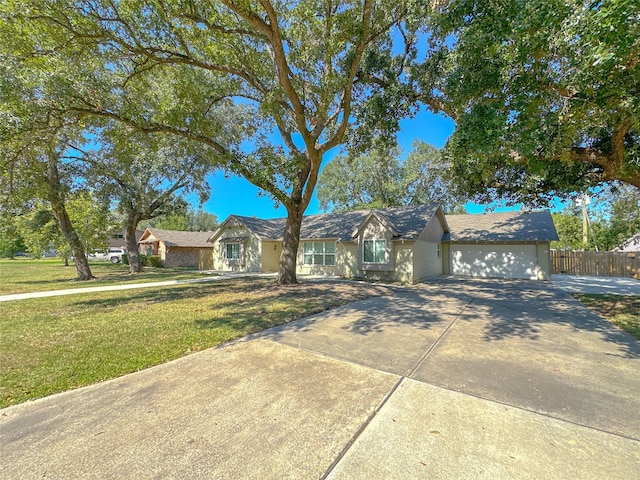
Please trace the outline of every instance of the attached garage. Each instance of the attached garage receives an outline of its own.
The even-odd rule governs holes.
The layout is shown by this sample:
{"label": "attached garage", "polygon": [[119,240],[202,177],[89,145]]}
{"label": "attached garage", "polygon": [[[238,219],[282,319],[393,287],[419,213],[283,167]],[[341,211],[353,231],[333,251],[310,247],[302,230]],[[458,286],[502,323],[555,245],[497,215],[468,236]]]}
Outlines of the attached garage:
{"label": "attached garage", "polygon": [[443,240],[443,269],[446,274],[462,276],[548,280],[551,271],[550,258],[550,241],[558,239],[551,215],[548,211],[525,212],[492,213],[477,215],[447,215],[446,219],[450,230]]}
{"label": "attached garage", "polygon": [[488,245],[452,244],[450,248],[451,256],[451,274],[463,276],[534,279],[538,279],[539,263],[536,245],[511,245],[507,244],[503,245],[496,244]]}

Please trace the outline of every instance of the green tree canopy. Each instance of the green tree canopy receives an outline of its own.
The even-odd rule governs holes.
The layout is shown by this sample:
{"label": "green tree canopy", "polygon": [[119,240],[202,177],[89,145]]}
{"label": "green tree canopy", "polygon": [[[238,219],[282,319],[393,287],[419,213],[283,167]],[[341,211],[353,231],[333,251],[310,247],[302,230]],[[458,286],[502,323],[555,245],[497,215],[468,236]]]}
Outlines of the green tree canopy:
{"label": "green tree canopy", "polygon": [[62,246],[63,240],[60,230],[55,217],[49,206],[43,203],[39,203],[34,205],[32,210],[16,218],[16,222],[18,226],[18,230],[30,254],[37,258],[42,257],[44,253],[50,249],[54,249]]}
{"label": "green tree canopy", "polygon": [[[434,112],[446,114],[456,122],[456,128],[447,145],[447,151],[465,191],[481,204],[501,199],[509,203],[522,202],[529,205],[544,205],[557,196],[567,197],[590,187],[618,180],[640,189],[640,3],[635,0],[607,0],[599,2],[563,0],[449,0],[429,3],[435,8],[425,7],[417,30],[409,20],[402,41],[405,47],[370,52],[363,64],[362,75],[375,93],[355,111],[362,125],[370,124],[366,135],[351,138],[355,147],[367,146],[375,138],[390,139],[398,128],[396,118],[413,114],[420,102]],[[382,123],[376,119],[386,115],[390,122]]]}
{"label": "green tree canopy", "polygon": [[558,213],[553,213],[552,217],[560,240],[551,242],[551,248],[556,249],[560,249],[581,250],[585,248],[583,241],[583,225],[579,210],[574,207],[569,207]]}
{"label": "green tree canopy", "polygon": [[358,71],[368,53],[386,49],[393,43],[391,31],[409,16],[408,3],[388,0],[341,1],[321,0],[235,2],[231,0],[190,2],[172,2],[125,0],[104,2],[59,0],[11,2],[2,7],[0,43],[9,55],[7,62],[22,76],[34,71],[46,73],[39,95],[54,110],[92,123],[101,119],[113,119],[144,133],[166,133],[208,146],[214,164],[249,180],[287,208],[288,219],[284,237],[278,282],[295,283],[296,257],[302,216],[311,200],[324,154],[344,141],[346,133],[359,127],[351,113],[372,94]]}
{"label": "green tree canopy", "polygon": [[[35,257],[40,257],[50,249],[56,250],[57,256],[66,260],[73,254],[71,247],[62,233],[59,224],[50,204],[41,201],[34,203],[30,209],[24,213],[15,217],[16,222],[20,235],[28,249],[29,253]],[[107,233],[113,224],[108,210],[108,206],[100,202],[89,191],[79,191],[67,196],[64,207],[68,211],[71,224],[86,252],[91,252],[97,249],[105,249],[107,245]]]}
{"label": "green tree canopy", "polygon": [[587,210],[588,224],[588,243],[583,243],[583,225],[581,209],[574,205],[564,208],[562,212],[552,214],[559,237],[559,241],[551,244],[551,248],[609,251],[616,247],[640,231],[640,191],[634,187],[627,185],[611,185],[599,191],[588,206]]}
{"label": "green tree canopy", "polygon": [[440,150],[421,141],[416,141],[404,162],[399,159],[399,149],[386,150],[378,149],[362,154],[352,154],[337,157],[325,166],[319,179],[317,196],[322,209],[340,211],[422,204],[433,202],[440,203],[446,212],[462,211],[466,198],[457,191],[454,179],[450,174],[451,168]]}
{"label": "green tree canopy", "polygon": [[16,223],[14,213],[4,212],[0,212],[0,257],[4,257],[13,258],[18,252],[25,252],[27,248],[21,236]]}
{"label": "green tree canopy", "polygon": [[[102,196],[112,202],[123,220],[130,269],[133,274],[142,269],[135,232],[141,221],[150,220],[161,215],[166,217],[183,205],[185,212],[174,212],[174,221],[179,213],[186,213],[186,203],[181,199],[185,194],[197,193],[201,202],[209,198],[210,188],[205,176],[214,168],[206,148],[202,144],[190,142],[183,138],[162,133],[146,134],[116,122],[112,121],[98,130],[94,140],[98,150],[83,151],[82,160],[86,167],[83,173],[86,180],[99,190]],[[175,229],[189,229],[187,224]]]}
{"label": "green tree canopy", "polygon": [[85,126],[75,117],[56,114],[64,97],[64,90],[53,88],[50,80],[58,74],[55,70],[44,68],[26,69],[24,60],[17,55],[13,47],[29,38],[28,30],[13,30],[14,26],[4,16],[6,10],[19,9],[24,5],[2,3],[0,7],[0,184],[2,191],[1,201],[3,209],[20,214],[27,213],[35,203],[47,201],[68,247],[72,251],[79,280],[87,280],[93,277],[85,253],[83,244],[75,230],[66,207],[68,196],[79,188],[76,181],[77,167],[72,152],[74,143],[84,142]]}
{"label": "green tree canopy", "polygon": [[196,210],[189,205],[184,208],[178,208],[144,223],[145,225],[162,229],[184,231],[197,231],[201,232],[212,231],[216,229],[218,225],[218,220],[216,215],[204,211],[200,208]]}
{"label": "green tree canopy", "polygon": [[[18,125],[6,126],[0,131],[0,163],[3,173],[0,179],[3,195],[1,202],[4,209],[27,215],[35,204],[46,200],[59,227],[64,243],[51,240],[66,258],[69,252],[73,254],[79,281],[93,278],[87,259],[85,247],[72,222],[67,205],[69,199],[74,193],[78,193],[75,178],[76,165],[72,158],[68,158],[67,154],[72,137],[78,134],[77,130],[60,124],[43,134],[43,138],[34,138],[24,131],[18,121]],[[26,244],[32,248],[36,254],[40,255],[44,246],[28,237],[33,233],[33,228],[19,229]],[[49,223],[39,217],[28,225],[41,224],[44,235],[55,237]],[[47,211],[39,206],[32,214],[39,215]]]}
{"label": "green tree canopy", "polygon": [[484,201],[497,196],[516,202],[543,204],[555,196],[584,191],[587,187],[617,180],[640,188],[640,3],[634,0],[592,2],[561,0],[503,0],[492,2],[468,0],[444,1],[440,13],[432,17],[431,46],[443,69],[439,87],[446,97],[447,108],[458,124],[448,146],[458,176],[466,181],[466,188]]}
{"label": "green tree canopy", "polygon": [[319,178],[317,195],[321,209],[327,211],[331,210],[342,211],[355,210],[369,208],[380,208],[401,205],[403,201],[401,187],[403,171],[397,158],[398,151],[375,150],[364,154],[341,156],[335,158],[325,166]]}
{"label": "green tree canopy", "polygon": [[616,247],[634,235],[640,232],[640,190],[627,185],[614,185],[602,193],[595,206],[600,213],[596,213],[597,224],[595,228],[594,235],[600,250],[610,250]]}

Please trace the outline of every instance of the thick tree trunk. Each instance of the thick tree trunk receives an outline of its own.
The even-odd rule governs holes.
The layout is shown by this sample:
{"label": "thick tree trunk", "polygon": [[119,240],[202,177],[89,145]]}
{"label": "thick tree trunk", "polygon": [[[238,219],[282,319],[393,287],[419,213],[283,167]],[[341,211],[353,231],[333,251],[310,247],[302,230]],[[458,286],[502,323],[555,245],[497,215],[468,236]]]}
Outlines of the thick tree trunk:
{"label": "thick tree trunk", "polygon": [[46,178],[48,189],[48,198],[57,221],[63,236],[71,248],[72,253],[75,259],[78,280],[85,281],[94,278],[90,269],[83,245],[73,227],[65,207],[64,200],[58,167],[58,158],[51,152],[48,159]]}
{"label": "thick tree trunk", "polygon": [[76,279],[84,281],[94,278],[90,269],[87,258],[85,254],[84,247],[73,227],[70,220],[64,204],[50,199],[51,206],[64,238],[70,246],[74,257],[78,277]]}
{"label": "thick tree trunk", "polygon": [[297,280],[296,276],[297,254],[300,237],[301,225],[304,209],[300,204],[287,208],[288,213],[283,240],[282,250],[280,259],[277,283],[283,285],[296,284]]}
{"label": "thick tree trunk", "polygon": [[139,219],[137,215],[130,213],[127,217],[125,228],[124,240],[126,245],[129,264],[130,273],[139,273],[142,269],[142,265],[138,246],[135,235]]}

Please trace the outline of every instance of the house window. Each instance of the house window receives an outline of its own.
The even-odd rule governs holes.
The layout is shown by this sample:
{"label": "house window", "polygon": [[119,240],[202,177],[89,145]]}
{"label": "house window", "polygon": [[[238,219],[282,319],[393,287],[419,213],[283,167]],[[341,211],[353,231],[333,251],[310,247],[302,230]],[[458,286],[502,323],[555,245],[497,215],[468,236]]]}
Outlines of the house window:
{"label": "house window", "polygon": [[240,258],[240,243],[238,242],[235,242],[231,243],[226,243],[226,259],[229,260],[239,260]]}
{"label": "house window", "polygon": [[364,248],[364,253],[363,257],[364,263],[375,263],[379,264],[386,263],[386,240],[363,240]]}
{"label": "house window", "polygon": [[303,265],[318,265],[331,266],[335,265],[335,242],[304,242],[303,247]]}

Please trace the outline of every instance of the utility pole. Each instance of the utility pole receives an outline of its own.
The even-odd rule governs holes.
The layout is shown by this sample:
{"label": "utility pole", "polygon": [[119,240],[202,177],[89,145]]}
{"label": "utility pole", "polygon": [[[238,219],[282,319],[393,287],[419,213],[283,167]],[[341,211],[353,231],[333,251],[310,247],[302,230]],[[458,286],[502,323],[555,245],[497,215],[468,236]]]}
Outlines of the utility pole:
{"label": "utility pole", "polygon": [[588,219],[587,206],[590,202],[590,197],[586,194],[583,193],[576,201],[577,206],[581,206],[582,210],[582,223],[583,229],[582,240],[585,249],[588,242],[588,235],[589,223]]}

